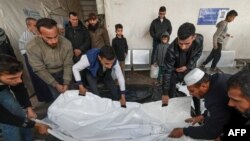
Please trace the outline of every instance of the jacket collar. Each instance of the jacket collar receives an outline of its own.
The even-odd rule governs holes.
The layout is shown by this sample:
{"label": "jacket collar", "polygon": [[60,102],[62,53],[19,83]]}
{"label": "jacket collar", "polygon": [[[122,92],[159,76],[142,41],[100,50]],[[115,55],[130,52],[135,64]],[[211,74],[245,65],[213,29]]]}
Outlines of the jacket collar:
{"label": "jacket collar", "polygon": [[[157,20],[161,21],[160,20],[160,17],[158,16]],[[164,15],[163,21],[167,19],[166,18]]]}
{"label": "jacket collar", "polygon": [[122,38],[124,37],[122,34],[121,38],[119,38],[116,34],[116,38],[121,39]]}

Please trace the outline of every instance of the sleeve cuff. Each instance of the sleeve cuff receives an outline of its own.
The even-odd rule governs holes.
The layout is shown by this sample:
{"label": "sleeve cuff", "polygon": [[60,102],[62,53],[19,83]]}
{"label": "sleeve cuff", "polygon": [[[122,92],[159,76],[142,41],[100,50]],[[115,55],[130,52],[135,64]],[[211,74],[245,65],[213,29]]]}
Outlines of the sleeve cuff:
{"label": "sleeve cuff", "polygon": [[28,101],[23,107],[25,108],[32,107],[32,105],[29,99]]}
{"label": "sleeve cuff", "polygon": [[121,94],[125,94],[124,95],[126,94],[126,90],[122,91],[121,90]]}
{"label": "sleeve cuff", "polygon": [[54,87],[57,87],[55,86],[59,83],[56,81],[54,81],[50,84]]}
{"label": "sleeve cuff", "polygon": [[22,127],[27,128],[33,128],[35,126],[35,122],[30,120],[26,118],[24,121],[24,124],[23,122]]}
{"label": "sleeve cuff", "polygon": [[185,136],[189,136],[188,132],[188,128],[183,128],[183,132]]}
{"label": "sleeve cuff", "polygon": [[64,80],[64,84],[67,85],[71,84],[70,83],[70,81],[68,80]]}
{"label": "sleeve cuff", "polygon": [[207,116],[207,111],[206,109],[202,115],[204,118]]}
{"label": "sleeve cuff", "polygon": [[165,90],[164,89],[162,95],[168,95],[168,92]]}
{"label": "sleeve cuff", "polygon": [[75,81],[77,82],[74,84],[79,85],[83,84],[82,81]]}

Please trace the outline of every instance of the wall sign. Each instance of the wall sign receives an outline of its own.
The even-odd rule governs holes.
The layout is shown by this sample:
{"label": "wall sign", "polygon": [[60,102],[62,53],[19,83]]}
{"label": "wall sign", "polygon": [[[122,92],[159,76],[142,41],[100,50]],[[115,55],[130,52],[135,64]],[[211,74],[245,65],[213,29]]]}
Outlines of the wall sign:
{"label": "wall sign", "polygon": [[198,20],[197,24],[200,25],[214,25],[218,22],[216,21],[224,20],[226,16],[226,14],[229,9],[230,8],[200,8],[198,19]]}

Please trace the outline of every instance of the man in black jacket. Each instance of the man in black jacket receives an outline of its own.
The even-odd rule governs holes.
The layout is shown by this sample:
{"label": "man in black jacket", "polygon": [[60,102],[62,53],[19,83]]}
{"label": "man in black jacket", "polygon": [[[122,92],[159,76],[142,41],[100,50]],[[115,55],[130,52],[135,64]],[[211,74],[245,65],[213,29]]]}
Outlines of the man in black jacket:
{"label": "man in black jacket", "polygon": [[159,14],[158,18],[154,19],[151,24],[150,27],[149,32],[150,30],[150,34],[153,39],[153,48],[151,58],[151,64],[153,64],[153,56],[155,53],[155,51],[159,43],[160,45],[161,41],[161,37],[162,33],[166,32],[166,30],[169,34],[169,36],[171,35],[172,31],[172,26],[170,21],[165,17],[166,13],[166,9],[165,6],[161,6],[159,10]]}
{"label": "man in black jacket", "polygon": [[203,121],[203,125],[199,126],[190,126],[186,128],[177,128],[173,129],[169,136],[173,138],[178,138],[184,135],[188,136],[194,139],[204,139],[208,140],[217,139],[223,131],[224,126],[229,122],[231,115],[232,110],[227,104],[229,100],[227,93],[227,82],[231,75],[225,74],[220,74],[218,73],[211,76],[205,73],[201,69],[196,68],[191,71],[185,76],[184,80],[191,95],[200,98],[204,98],[205,106],[207,110],[201,115],[185,120],[187,122],[191,122],[193,125],[199,122]]}
{"label": "man in black jacket", "polygon": [[248,69],[241,71],[231,77],[228,82],[228,95],[230,99],[228,105],[235,108],[236,109],[241,112],[243,116],[249,119],[250,119],[250,70]]}
{"label": "man in black jacket", "polygon": [[[171,98],[176,97],[176,83],[181,82],[183,82],[183,79],[185,75],[186,74],[191,70],[196,67],[196,63],[200,56],[201,56],[203,48],[203,36],[199,34],[195,34],[195,27],[193,24],[189,23],[184,23],[179,27],[178,32],[178,36],[170,45],[165,56],[164,64],[166,68],[165,68],[163,84],[163,88],[162,101],[163,106],[168,104],[168,99]],[[199,100],[195,98],[194,99],[196,114],[199,114]]]}
{"label": "man in black jacket", "polygon": [[[21,141],[22,139],[25,141],[32,141],[32,133],[30,129],[27,129],[34,127],[34,126],[38,128],[40,133],[46,133],[48,127],[44,125],[31,121],[30,119],[35,117],[31,117],[25,113],[21,106],[22,103],[26,103],[30,104],[28,97],[27,97],[21,93],[19,93],[14,96],[11,87],[18,85],[22,82],[21,75],[22,77],[23,68],[22,64],[13,57],[8,55],[0,54],[0,116],[1,114],[0,122],[5,124],[0,124],[0,128],[2,129],[3,135],[4,140],[9,141]],[[19,97],[18,102],[16,99],[19,94]]]}
{"label": "man in black jacket", "polygon": [[[27,110],[28,117],[32,118],[36,118],[37,115],[36,114],[32,109],[32,107],[31,103],[29,99],[29,95],[27,90],[24,85],[24,83],[19,83],[18,85],[12,86],[10,88],[14,93],[15,96],[19,102],[21,106]],[[1,27],[0,30],[0,54],[10,55],[11,56],[15,58],[16,58],[16,56],[14,52],[13,48],[8,37],[5,33],[5,32]],[[19,94],[21,93],[22,95]],[[24,99],[26,100],[21,100]],[[7,106],[6,104],[5,106]]]}
{"label": "man in black jacket", "polygon": [[222,139],[226,140],[230,140],[231,137],[232,139],[232,133],[230,132],[231,130],[240,129],[245,129],[246,131],[245,135],[235,137],[234,136],[235,140],[241,140],[241,141],[245,140],[249,140],[250,134],[250,69],[245,69],[235,74],[227,81],[228,95],[229,99],[228,106],[235,108],[235,109],[241,113],[237,114],[236,112],[232,113],[232,116],[230,120],[231,122],[224,129],[224,135]]}
{"label": "man in black jacket", "polygon": [[77,13],[73,12],[70,12],[69,15],[69,21],[67,26],[66,24],[65,32],[65,36],[72,44],[73,49],[74,53],[74,57],[73,58],[75,64],[80,59],[81,55],[86,53],[90,48],[90,37],[89,33],[87,29],[83,24],[78,18]]}

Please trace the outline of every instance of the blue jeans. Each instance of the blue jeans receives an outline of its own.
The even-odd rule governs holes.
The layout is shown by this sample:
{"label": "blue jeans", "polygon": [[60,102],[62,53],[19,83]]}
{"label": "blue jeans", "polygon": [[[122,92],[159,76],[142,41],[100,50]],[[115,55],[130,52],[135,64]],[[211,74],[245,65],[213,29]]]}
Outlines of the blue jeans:
{"label": "blue jeans", "polygon": [[[4,141],[32,141],[32,130],[28,128],[18,127],[6,124],[0,124],[0,127],[2,131]],[[5,107],[8,111],[20,117],[24,117],[24,119],[26,115],[24,111],[21,107],[17,100],[15,98],[13,94],[7,89],[0,92],[0,104]]]}

